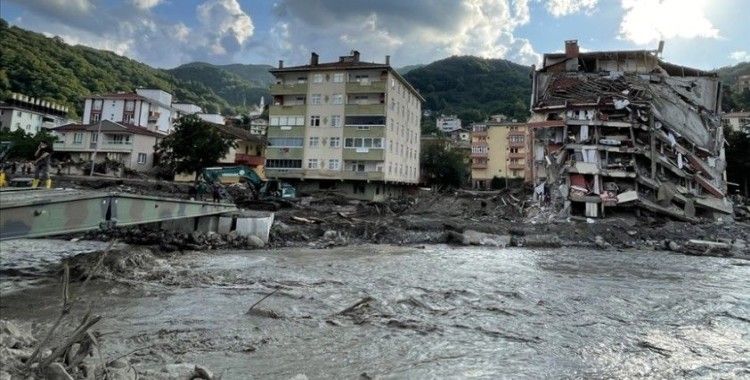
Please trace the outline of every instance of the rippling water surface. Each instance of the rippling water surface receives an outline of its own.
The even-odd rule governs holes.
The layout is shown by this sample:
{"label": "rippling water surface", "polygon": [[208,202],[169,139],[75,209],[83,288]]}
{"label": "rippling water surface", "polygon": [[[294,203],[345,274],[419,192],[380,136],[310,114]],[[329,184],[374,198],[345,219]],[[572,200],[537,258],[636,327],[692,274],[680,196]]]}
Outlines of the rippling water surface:
{"label": "rippling water surface", "polygon": [[[742,260],[682,256],[662,252],[459,248],[432,245],[424,249],[388,246],[364,246],[325,250],[231,251],[187,254],[169,262],[169,277],[148,279],[145,284],[94,282],[86,295],[107,318],[102,326],[108,349],[123,353],[140,346],[155,345],[140,357],[143,367],[156,366],[158,359],[202,363],[228,379],[252,377],[285,378],[304,373],[309,378],[350,378],[362,375],[390,378],[499,377],[552,378],[673,377],[688,378],[750,377],[750,263]],[[5,290],[0,305],[4,318],[50,320],[56,311],[58,290],[51,282],[30,286],[22,293]],[[4,242],[0,280],[7,283],[15,274],[4,270],[23,247]],[[248,307],[276,288],[280,289],[247,315]]]}

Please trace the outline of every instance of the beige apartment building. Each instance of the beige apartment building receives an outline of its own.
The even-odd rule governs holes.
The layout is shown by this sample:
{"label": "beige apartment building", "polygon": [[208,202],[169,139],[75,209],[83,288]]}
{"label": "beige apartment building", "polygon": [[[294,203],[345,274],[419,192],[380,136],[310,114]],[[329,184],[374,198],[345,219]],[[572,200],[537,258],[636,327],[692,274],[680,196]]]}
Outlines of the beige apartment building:
{"label": "beige apartment building", "polygon": [[317,53],[312,53],[309,65],[285,67],[280,60],[278,68],[270,71],[278,80],[271,88],[272,102],[269,109],[268,142],[266,153],[266,176],[294,181],[300,190],[335,189],[357,198],[377,200],[401,193],[409,185],[417,185],[419,176],[421,102],[425,101],[414,88],[390,66],[388,55],[384,63],[361,62],[359,52],[353,51],[350,55],[340,57],[337,62],[320,63]]}
{"label": "beige apartment building", "polygon": [[472,187],[476,189],[489,189],[493,177],[504,179],[530,181],[531,175],[530,150],[529,146],[530,140],[527,125],[523,123],[507,122],[498,122],[476,123],[472,125],[471,140],[471,175]]}

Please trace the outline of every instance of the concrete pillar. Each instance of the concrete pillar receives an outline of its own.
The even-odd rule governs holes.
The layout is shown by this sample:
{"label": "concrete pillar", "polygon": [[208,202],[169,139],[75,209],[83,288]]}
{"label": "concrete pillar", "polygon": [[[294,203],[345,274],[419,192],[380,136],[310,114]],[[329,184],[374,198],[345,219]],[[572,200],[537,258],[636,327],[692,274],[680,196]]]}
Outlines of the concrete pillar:
{"label": "concrete pillar", "polygon": [[261,239],[264,243],[268,243],[271,225],[273,224],[274,218],[274,213],[268,212],[255,212],[245,211],[236,215],[236,227],[235,232],[240,236],[247,236],[254,235]]}

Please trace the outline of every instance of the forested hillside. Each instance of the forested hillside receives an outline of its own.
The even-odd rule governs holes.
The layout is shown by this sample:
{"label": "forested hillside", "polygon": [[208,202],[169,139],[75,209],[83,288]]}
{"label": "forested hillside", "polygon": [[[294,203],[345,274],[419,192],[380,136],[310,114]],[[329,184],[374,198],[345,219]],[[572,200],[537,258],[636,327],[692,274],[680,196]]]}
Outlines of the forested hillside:
{"label": "forested hillside", "polygon": [[[204,86],[210,89],[217,95],[228,102],[231,106],[242,107],[258,103],[261,96],[266,96],[268,101],[270,83],[273,83],[273,76],[267,71],[271,66],[263,65],[214,65],[202,62],[192,62],[166,71],[182,82],[194,85]],[[240,72],[243,76],[236,74]]]}
{"label": "forested hillside", "polygon": [[742,75],[750,75],[750,62],[743,62],[736,65],[721,68],[717,70],[719,76],[723,84],[724,93],[722,99],[722,107],[725,111],[750,110],[750,89],[740,93],[736,85],[738,77]]}
{"label": "forested hillside", "polygon": [[0,95],[4,98],[12,91],[67,105],[74,111],[72,117],[80,114],[83,98],[93,93],[101,93],[119,91],[132,91],[137,87],[159,88],[174,94],[176,99],[196,103],[210,112],[223,111],[233,113],[235,108],[209,88],[196,81],[181,81],[166,71],[160,70],[108,51],[99,50],[79,45],[73,46],[67,44],[59,37],[48,38],[41,34],[32,32],[16,27],[10,27],[5,20],[0,19]]}
{"label": "forested hillside", "polygon": [[485,59],[472,56],[453,56],[407,72],[404,77],[417,88],[426,100],[425,108],[438,113],[457,114],[464,122],[481,121],[491,114],[503,114],[524,121],[529,115],[528,111],[531,87],[530,67],[519,65],[503,59]]}

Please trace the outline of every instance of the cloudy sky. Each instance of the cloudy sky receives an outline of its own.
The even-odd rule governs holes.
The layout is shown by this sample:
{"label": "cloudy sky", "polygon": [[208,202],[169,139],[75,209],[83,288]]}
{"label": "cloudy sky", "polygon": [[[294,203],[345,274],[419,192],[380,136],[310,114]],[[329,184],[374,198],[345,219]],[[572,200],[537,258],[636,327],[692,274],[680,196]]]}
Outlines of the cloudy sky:
{"label": "cloudy sky", "polygon": [[0,0],[0,16],[11,24],[49,35],[59,35],[69,43],[111,50],[154,66],[168,68],[192,61],[219,63],[274,63],[283,58],[288,65],[305,64],[311,51],[319,52],[322,61],[333,60],[353,49],[359,50],[365,60],[383,61],[383,55],[390,54],[394,66],[431,62],[448,56],[465,54],[507,59],[524,64],[537,63],[542,53],[561,51],[564,39],[577,39],[584,50],[655,49],[660,39],[666,40],[664,59],[681,64],[708,69],[750,60],[750,24],[747,20],[750,4],[749,0],[118,0]]}

